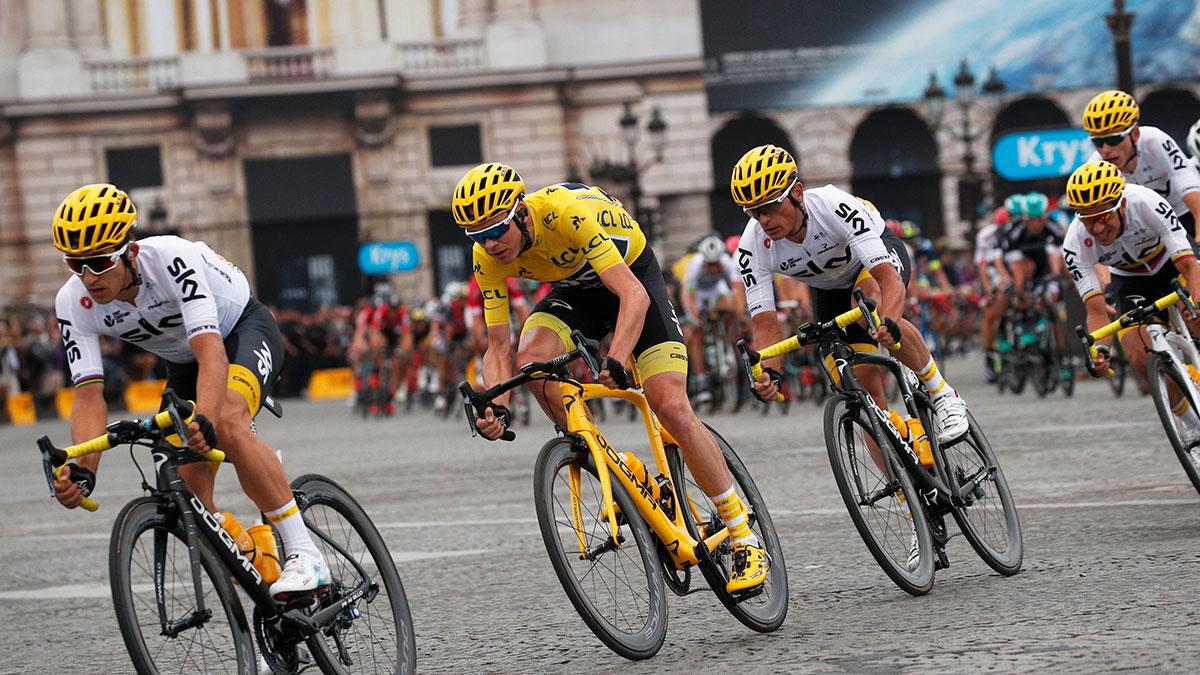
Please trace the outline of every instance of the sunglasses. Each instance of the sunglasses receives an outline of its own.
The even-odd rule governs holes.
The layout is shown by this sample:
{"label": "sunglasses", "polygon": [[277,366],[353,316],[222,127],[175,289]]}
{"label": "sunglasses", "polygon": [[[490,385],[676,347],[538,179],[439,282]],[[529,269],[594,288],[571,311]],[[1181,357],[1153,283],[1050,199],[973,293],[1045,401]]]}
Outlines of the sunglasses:
{"label": "sunglasses", "polygon": [[482,230],[472,232],[467,230],[465,234],[476,243],[483,247],[489,241],[499,239],[507,232],[515,217],[520,203],[519,199],[505,219],[497,223]]}
{"label": "sunglasses", "polygon": [[129,247],[128,242],[112,253],[93,256],[80,257],[62,256],[71,271],[78,276],[82,276],[86,270],[97,276],[101,275],[113,269]]}
{"label": "sunglasses", "polygon": [[757,219],[763,215],[768,215],[774,211],[783,200],[787,198],[798,181],[798,176],[792,182],[783,192],[779,197],[754,207],[744,208],[742,209],[749,217]]}
{"label": "sunglasses", "polygon": [[1089,228],[1107,223],[1124,203],[1123,196],[1115,205],[1109,208],[1093,214],[1078,214],[1079,218],[1084,225]]}
{"label": "sunglasses", "polygon": [[1116,146],[1132,133],[1135,127],[1131,127],[1118,134],[1105,136],[1093,136],[1089,138],[1097,149],[1105,146]]}

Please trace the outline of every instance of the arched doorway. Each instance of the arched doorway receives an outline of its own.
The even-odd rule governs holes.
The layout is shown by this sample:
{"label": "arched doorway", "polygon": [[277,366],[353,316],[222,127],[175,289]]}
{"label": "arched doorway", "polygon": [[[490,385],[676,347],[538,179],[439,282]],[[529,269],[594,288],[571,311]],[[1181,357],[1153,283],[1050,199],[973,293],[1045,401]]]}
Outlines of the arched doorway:
{"label": "arched doorway", "polygon": [[1145,96],[1140,103],[1141,112],[1140,123],[1160,128],[1169,135],[1182,147],[1186,148],[1186,136],[1189,129],[1200,117],[1200,100],[1190,91],[1174,88],[1156,90]]}
{"label": "arched doorway", "polygon": [[[1028,96],[1011,102],[995,116],[988,148],[993,148],[998,139],[1009,132],[1047,128],[1080,127],[1082,119],[1082,111],[1077,118],[1071,118],[1055,101],[1039,96]],[[993,201],[995,205],[1001,204],[1009,195],[1034,191],[1043,192],[1052,199],[1059,197],[1065,189],[1065,176],[1021,181],[1007,181],[993,171]]]}
{"label": "arched doorway", "polygon": [[748,218],[732,199],[729,187],[729,181],[734,165],[751,148],[765,144],[774,144],[790,152],[799,164],[800,160],[786,132],[770,119],[754,114],[745,114],[728,122],[712,138],[711,151],[714,187],[710,197],[710,210],[713,228],[724,236],[742,233]]}
{"label": "arched doorway", "polygon": [[915,221],[931,239],[945,233],[941,191],[941,179],[936,141],[926,123],[910,109],[901,107],[887,107],[872,112],[857,126],[850,147],[850,159],[852,166],[852,193],[873,202],[884,217]]}

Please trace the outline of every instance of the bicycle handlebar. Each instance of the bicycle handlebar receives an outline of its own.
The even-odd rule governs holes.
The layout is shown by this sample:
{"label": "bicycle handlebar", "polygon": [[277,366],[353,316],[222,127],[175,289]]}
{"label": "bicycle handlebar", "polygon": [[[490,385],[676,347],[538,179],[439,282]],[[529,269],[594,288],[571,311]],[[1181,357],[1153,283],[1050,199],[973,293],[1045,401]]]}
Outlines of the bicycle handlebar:
{"label": "bicycle handlebar", "polygon": [[[487,408],[492,406],[495,398],[542,375],[542,379],[564,380],[567,376],[558,374],[565,365],[577,359],[582,359],[593,378],[597,378],[606,365],[605,360],[601,358],[598,341],[586,338],[579,330],[572,330],[571,337],[576,347],[569,351],[544,362],[532,362],[520,367],[520,373],[484,391],[477,391],[466,380],[460,383],[458,389],[464,400],[464,410],[473,438],[479,434],[475,420],[483,418]],[[497,440],[510,441],[515,440],[515,432],[508,428]]]}
{"label": "bicycle handlebar", "polygon": [[[84,442],[61,448],[55,447],[46,435],[36,440],[42,457],[44,470],[51,496],[55,496],[54,484],[61,473],[62,467],[70,460],[99,452],[104,452],[119,445],[136,442],[158,431],[173,428],[186,443],[186,426],[194,417],[195,406],[193,402],[179,399],[172,390],[166,390],[163,395],[168,401],[167,408],[150,418],[118,421],[108,425],[106,434]],[[227,458],[221,450],[211,449],[200,456],[211,462],[223,462]],[[80,506],[92,513],[98,509],[99,503],[89,497],[84,497]]]}
{"label": "bicycle handlebar", "polygon": [[[1159,312],[1181,301],[1188,310],[1194,313],[1197,308],[1179,280],[1175,279],[1171,284],[1175,291],[1152,302],[1137,306],[1121,315],[1111,322],[1089,333],[1082,325],[1077,325],[1075,329],[1093,361],[1097,354],[1096,342],[1112,335],[1122,329],[1147,322]],[[1106,375],[1110,378],[1116,374],[1110,367]],[[1096,377],[1100,377],[1089,365],[1089,372]]]}
{"label": "bicycle handlebar", "polygon": [[[843,331],[847,327],[866,317],[871,331],[875,331],[881,322],[876,309],[876,303],[866,296],[861,289],[856,288],[853,293],[858,306],[823,323],[811,322],[799,326],[795,335],[757,351],[750,349],[745,339],[739,340],[737,345],[750,376],[750,388],[763,376],[762,360],[782,356],[799,349],[803,346],[818,343],[833,333]],[[774,401],[783,401],[785,396],[778,391]],[[893,351],[898,350],[901,345],[897,340],[891,347]]]}

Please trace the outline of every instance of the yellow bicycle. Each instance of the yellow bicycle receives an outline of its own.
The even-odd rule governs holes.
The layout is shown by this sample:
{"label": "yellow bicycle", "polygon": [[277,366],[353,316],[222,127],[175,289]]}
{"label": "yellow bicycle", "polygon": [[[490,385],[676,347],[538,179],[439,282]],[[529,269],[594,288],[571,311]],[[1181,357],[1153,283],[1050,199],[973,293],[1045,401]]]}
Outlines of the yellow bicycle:
{"label": "yellow bicycle", "polygon": [[[535,466],[534,497],[541,533],[556,574],[583,621],[604,644],[625,658],[636,660],[654,656],[663,644],[667,627],[665,586],[680,596],[702,589],[691,587],[691,569],[697,566],[711,590],[740,622],[758,632],[772,632],[781,626],[787,613],[787,581],[782,551],[769,513],[749,472],[728,443],[709,427],[734,478],[737,491],[747,507],[751,526],[773,562],[767,579],[761,587],[737,596],[727,593],[726,584],[732,568],[732,548],[728,531],[711,501],[701,491],[688,470],[677,442],[660,426],[641,391],[615,389],[574,380],[565,366],[581,358],[596,377],[601,369],[598,346],[575,331],[572,336],[577,348],[548,361],[526,364],[517,376],[479,393],[464,381],[459,387],[472,433],[477,433],[475,421],[497,396],[538,379],[560,383],[568,420],[566,430],[543,446]],[[603,398],[621,399],[634,405],[641,412],[657,475],[652,473],[635,454],[618,452],[589,418],[585,401]],[[504,440],[514,440],[515,434],[506,430]]]}

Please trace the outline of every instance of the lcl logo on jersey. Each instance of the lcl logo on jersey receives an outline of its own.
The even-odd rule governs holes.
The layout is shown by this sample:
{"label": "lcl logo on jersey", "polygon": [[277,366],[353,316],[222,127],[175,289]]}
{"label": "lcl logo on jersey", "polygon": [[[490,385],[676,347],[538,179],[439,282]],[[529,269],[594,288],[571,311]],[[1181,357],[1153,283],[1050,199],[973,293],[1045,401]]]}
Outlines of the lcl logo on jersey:
{"label": "lcl logo on jersey", "polygon": [[193,300],[206,298],[207,296],[199,293],[199,289],[198,282],[193,278],[197,271],[188,266],[181,257],[176,257],[167,268],[168,273],[171,274],[174,280],[178,284],[184,302],[189,302]]}

